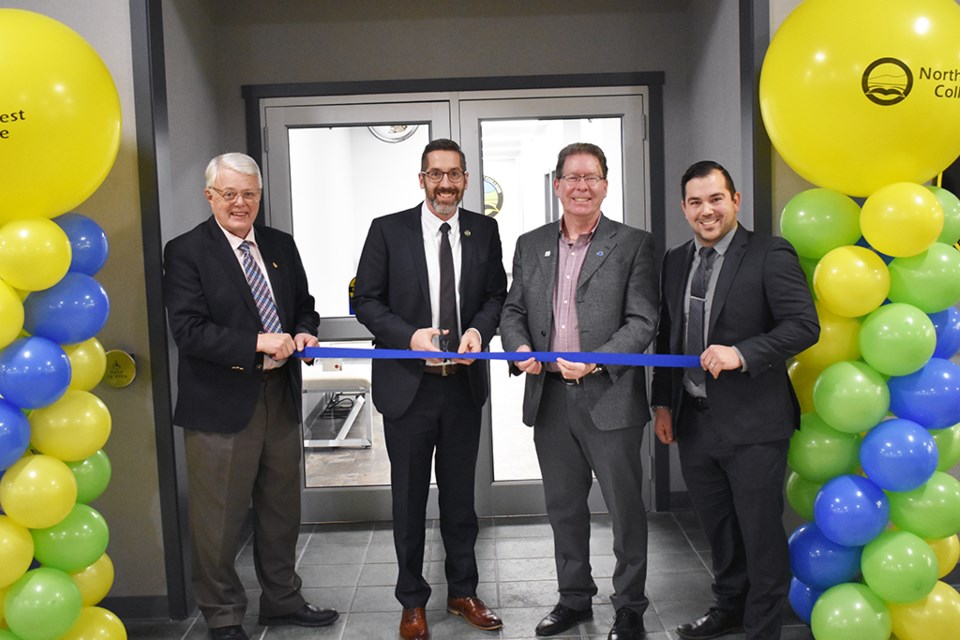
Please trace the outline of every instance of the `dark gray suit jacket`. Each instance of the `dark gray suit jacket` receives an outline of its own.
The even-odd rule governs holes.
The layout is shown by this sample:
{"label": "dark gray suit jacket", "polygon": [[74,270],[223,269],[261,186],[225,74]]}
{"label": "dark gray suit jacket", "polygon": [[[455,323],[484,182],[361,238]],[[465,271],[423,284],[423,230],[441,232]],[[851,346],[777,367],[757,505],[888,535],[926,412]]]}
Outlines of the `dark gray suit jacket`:
{"label": "dark gray suit jacket", "polygon": [[[373,219],[359,262],[354,292],[354,307],[357,319],[372,333],[376,348],[409,349],[410,338],[417,329],[432,326],[428,276],[420,218],[422,204],[408,210]],[[471,327],[478,329],[485,349],[496,331],[506,290],[506,278],[502,262],[502,249],[496,220],[461,208],[459,215],[461,258],[459,293],[461,327],[464,332]],[[424,361],[413,359],[374,359],[372,365],[373,400],[378,410],[387,418],[398,418],[407,410],[415,395],[423,375]],[[468,367],[473,399],[481,407],[488,394],[487,367],[479,361]]]}
{"label": "dark gray suit jacket", "polygon": [[[706,375],[707,400],[725,439],[736,444],[760,443],[788,438],[799,425],[799,405],[786,370],[786,360],[816,343],[819,333],[819,323],[809,289],[793,247],[785,239],[756,234],[738,226],[724,259],[714,293],[708,328],[708,343],[738,347],[746,362],[747,372],[725,371],[716,379]],[[664,256],[662,270],[660,325],[657,340],[657,353],[683,354],[684,296],[695,245],[692,240],[668,251]],[[654,404],[672,407],[676,429],[682,409],[682,368],[656,368],[654,374],[652,393]]]}
{"label": "dark gray suit jacket", "polygon": [[[654,260],[654,242],[651,234],[601,216],[578,279],[576,298],[581,350],[615,353],[639,353],[644,351],[653,339],[657,324],[658,291]],[[514,351],[523,344],[537,351],[549,351],[553,327],[553,301],[558,258],[559,223],[549,223],[521,236],[517,243],[513,264],[513,281],[503,309],[500,328],[505,351]],[[587,377],[584,382],[589,398],[589,411],[596,427],[602,430],[641,427],[650,420],[643,367],[607,366],[607,373]],[[523,410],[523,423],[533,426],[539,410],[544,377],[527,374]]]}

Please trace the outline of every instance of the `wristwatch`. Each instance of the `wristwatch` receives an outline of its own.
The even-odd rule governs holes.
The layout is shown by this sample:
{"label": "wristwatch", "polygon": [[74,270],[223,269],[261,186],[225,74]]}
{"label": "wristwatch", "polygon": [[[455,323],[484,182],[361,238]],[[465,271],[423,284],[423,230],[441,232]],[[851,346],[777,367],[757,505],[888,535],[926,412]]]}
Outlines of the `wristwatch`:
{"label": "wristwatch", "polygon": [[603,365],[598,364],[595,367],[588,375],[597,375],[605,371],[605,369]]}

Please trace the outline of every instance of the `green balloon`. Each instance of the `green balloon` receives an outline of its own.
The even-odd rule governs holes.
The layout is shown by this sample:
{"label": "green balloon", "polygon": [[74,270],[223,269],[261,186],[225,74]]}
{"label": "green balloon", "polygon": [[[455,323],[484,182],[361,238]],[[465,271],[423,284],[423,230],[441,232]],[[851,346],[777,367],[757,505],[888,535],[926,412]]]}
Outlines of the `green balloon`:
{"label": "green balloon", "polygon": [[88,504],[102,494],[109,484],[112,474],[112,466],[110,460],[105,451],[101,449],[88,458],[74,462],[65,462],[77,480],[78,493],[77,502],[83,504]]}
{"label": "green balloon", "polygon": [[946,472],[953,468],[960,460],[960,423],[949,428],[937,430],[930,430],[930,432],[936,442],[939,456],[938,461],[937,470]]}
{"label": "green balloon", "polygon": [[886,416],[890,402],[890,394],[884,376],[865,363],[857,361],[842,361],[830,365],[823,371],[814,384],[813,396],[816,413],[831,427],[838,431],[849,434],[865,432],[876,426]]}
{"label": "green balloon", "polygon": [[879,596],[865,585],[852,583],[842,583],[827,590],[819,597],[814,605],[811,616],[811,627],[816,640],[888,640],[892,630],[892,622],[889,609]]}
{"label": "green balloon", "polygon": [[781,215],[781,233],[795,248],[798,254],[803,257],[818,259],[834,248],[854,244],[860,237],[860,207],[849,197],[839,192],[821,188],[813,188],[802,192],[793,197],[786,205]]}
{"label": "green balloon", "polygon": [[811,483],[821,484],[835,477],[851,473],[856,467],[859,461],[860,436],[835,430],[826,423],[815,413],[806,413],[801,416],[801,427],[791,438],[788,454],[788,465],[798,474]]}
{"label": "green balloon", "polygon": [[932,356],[936,347],[936,332],[933,323],[928,315],[914,306],[902,303],[891,303],[882,306],[870,313],[862,323],[859,335],[859,341],[862,357],[869,365],[881,373],[890,376],[904,376],[915,372],[922,368]]}
{"label": "green balloon", "polygon": [[925,539],[942,539],[953,535],[960,531],[960,481],[944,472],[938,470],[924,485],[908,492],[889,492],[890,519],[899,529],[911,532]]}
{"label": "green balloon", "polygon": [[960,252],[950,245],[935,241],[928,250],[914,256],[894,259],[888,266],[890,277],[890,290],[888,296],[891,301],[912,304],[928,314],[945,310],[960,300]]}
{"label": "green balloon", "polygon": [[815,298],[815,294],[813,282],[814,273],[819,262],[819,258],[807,258],[799,255],[799,261],[805,276],[811,295]]}
{"label": "green balloon", "polygon": [[885,601],[903,604],[914,602],[923,598],[930,594],[938,580],[938,561],[933,549],[920,537],[907,531],[885,531],[865,546],[861,558],[861,571],[865,582],[870,589]]}
{"label": "green balloon", "polygon": [[49,528],[30,530],[35,546],[34,555],[41,564],[68,572],[75,572],[89,566],[102,556],[106,550],[109,540],[109,530],[105,520],[95,509],[84,504],[76,504],[64,520]]}
{"label": "green balloon", "polygon": [[76,622],[82,606],[82,599],[79,589],[68,574],[58,569],[43,567],[27,572],[5,590],[3,609],[5,620],[10,630],[23,640],[53,640],[65,634]]}
{"label": "green balloon", "polygon": [[814,502],[823,484],[818,484],[805,479],[795,471],[791,471],[786,484],[786,495],[788,502],[795,512],[805,520],[810,521],[814,521]]}
{"label": "green balloon", "polygon": [[944,225],[943,230],[938,238],[938,242],[952,245],[960,240],[960,199],[948,190],[935,186],[926,187],[936,196],[942,207],[944,214]]}

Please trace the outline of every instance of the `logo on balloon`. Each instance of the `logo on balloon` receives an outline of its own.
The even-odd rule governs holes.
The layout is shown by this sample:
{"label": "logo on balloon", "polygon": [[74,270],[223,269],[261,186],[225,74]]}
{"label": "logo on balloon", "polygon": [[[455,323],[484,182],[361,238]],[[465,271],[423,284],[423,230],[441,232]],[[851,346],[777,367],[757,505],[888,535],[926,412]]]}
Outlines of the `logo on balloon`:
{"label": "logo on balloon", "polygon": [[864,70],[861,83],[864,94],[869,100],[881,106],[891,106],[902,102],[911,92],[913,85],[913,74],[907,65],[899,59],[890,57],[884,57],[874,61]]}

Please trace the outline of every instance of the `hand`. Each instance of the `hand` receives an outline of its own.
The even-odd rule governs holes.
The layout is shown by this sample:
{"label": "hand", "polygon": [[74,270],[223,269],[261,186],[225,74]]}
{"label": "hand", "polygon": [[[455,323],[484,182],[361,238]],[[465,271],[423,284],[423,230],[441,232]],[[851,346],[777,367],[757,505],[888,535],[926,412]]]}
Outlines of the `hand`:
{"label": "hand", "polygon": [[281,333],[259,333],[257,340],[257,352],[261,352],[276,360],[282,360],[291,356],[296,348],[293,339],[289,334]]}
{"label": "hand", "polygon": [[596,364],[588,363],[571,362],[559,357],[556,362],[563,378],[569,380],[579,380],[593,371],[597,366]]}
{"label": "hand", "polygon": [[[433,343],[433,338],[441,335],[441,330],[430,327],[425,328],[417,329],[411,337],[410,342],[410,349],[414,351],[441,351]],[[425,358],[424,360],[429,364],[433,365],[440,364],[443,360],[436,358]]]}
{"label": "hand", "polygon": [[[319,342],[316,336],[308,333],[298,333],[293,338],[296,352],[302,352],[307,347],[315,347],[319,345]],[[300,359],[307,363],[312,363],[314,359],[304,357]]]}
{"label": "hand", "polygon": [[720,345],[710,345],[701,355],[700,360],[701,366],[705,372],[709,373],[716,379],[722,371],[729,370],[737,370],[741,369],[743,365],[738,354],[732,347]]}
{"label": "hand", "polygon": [[[482,350],[481,338],[478,331],[474,329],[468,329],[461,338],[460,344],[458,349],[458,353],[476,353]],[[457,358],[452,361],[457,364],[469,365],[473,363],[476,359],[471,359]]]}
{"label": "hand", "polygon": [[672,424],[672,412],[667,407],[660,407],[655,409],[654,422],[654,426],[655,434],[662,444],[670,444],[675,442]]}
{"label": "hand", "polygon": [[[515,366],[523,372],[533,375],[539,375],[542,370],[542,363],[531,357],[523,361],[514,362]],[[531,348],[527,345],[522,345],[515,350],[518,352],[531,352]]]}

